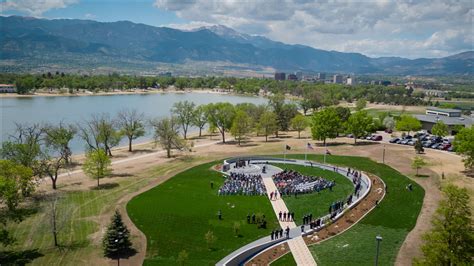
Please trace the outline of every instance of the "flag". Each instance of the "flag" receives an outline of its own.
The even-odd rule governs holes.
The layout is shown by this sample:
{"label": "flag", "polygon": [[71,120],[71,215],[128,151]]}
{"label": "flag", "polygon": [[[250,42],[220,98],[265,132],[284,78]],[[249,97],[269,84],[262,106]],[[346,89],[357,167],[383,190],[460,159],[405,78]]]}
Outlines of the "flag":
{"label": "flag", "polygon": [[309,143],[307,143],[307,148],[311,150],[313,150],[313,148],[311,144]]}
{"label": "flag", "polygon": [[286,145],[286,150],[291,150],[291,147],[288,145]]}

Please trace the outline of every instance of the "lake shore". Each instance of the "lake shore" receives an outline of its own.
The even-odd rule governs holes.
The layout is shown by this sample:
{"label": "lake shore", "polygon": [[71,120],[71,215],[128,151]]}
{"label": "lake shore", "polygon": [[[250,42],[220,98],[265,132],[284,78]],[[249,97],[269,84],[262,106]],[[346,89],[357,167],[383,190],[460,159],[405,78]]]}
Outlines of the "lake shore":
{"label": "lake shore", "polygon": [[[46,92],[42,91],[36,92],[32,94],[28,94],[6,93],[0,94],[0,98],[18,98],[41,97],[65,97],[88,96],[99,96],[122,95],[134,95],[141,94],[145,95],[150,94],[178,93],[196,93],[211,94],[234,95],[243,95],[233,92],[223,91],[219,91],[211,89],[195,89],[187,88],[183,90],[171,89],[167,89],[163,90],[161,89],[151,90],[135,89],[137,90],[123,91],[99,92],[96,93],[92,92],[81,92],[70,94],[72,93]],[[249,94],[244,96],[250,96]]]}

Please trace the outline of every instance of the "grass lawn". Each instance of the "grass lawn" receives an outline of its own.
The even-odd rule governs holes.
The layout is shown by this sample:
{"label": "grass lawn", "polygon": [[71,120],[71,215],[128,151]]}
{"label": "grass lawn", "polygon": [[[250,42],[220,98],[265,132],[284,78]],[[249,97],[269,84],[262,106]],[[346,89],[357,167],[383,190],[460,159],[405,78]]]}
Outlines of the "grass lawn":
{"label": "grass lawn", "polygon": [[274,165],[283,169],[291,169],[305,175],[320,176],[328,180],[335,180],[336,186],[333,187],[333,192],[326,188],[319,193],[304,194],[300,195],[296,198],[293,196],[285,196],[284,200],[289,210],[295,212],[297,225],[302,223],[302,217],[307,214],[312,213],[314,217],[319,217],[328,213],[329,205],[335,201],[344,199],[353,192],[354,188],[351,181],[350,181],[344,176],[335,172],[315,167],[312,168],[299,165],[287,164],[274,164]]}
{"label": "grass lawn", "polygon": [[[132,199],[127,205],[127,210],[131,218],[137,226],[147,237],[147,256],[144,265],[176,265],[179,252],[185,249],[189,256],[188,265],[213,265],[227,255],[245,244],[269,234],[271,229],[275,228],[278,224],[269,200],[264,196],[218,196],[217,191],[223,182],[222,174],[209,168],[216,163],[207,163],[190,169],[178,174],[164,183]],[[247,224],[246,217],[248,213],[263,213],[267,218],[268,224],[267,229],[258,229],[255,224]],[[209,251],[204,235],[211,230],[217,238]],[[234,237],[233,227],[235,223],[240,224],[240,237]],[[222,210],[223,220],[219,221],[217,215],[218,210]],[[214,183],[214,189],[210,188],[211,179]]]}
{"label": "grass lawn", "polygon": [[273,266],[295,266],[297,265],[295,260],[291,252],[285,255],[281,258],[274,262],[269,265]]}
{"label": "grass lawn", "polygon": [[[378,208],[369,213],[366,217],[346,232],[322,243],[309,247],[319,266],[320,265],[373,265],[375,257],[376,236],[380,235],[384,238],[381,244],[379,260],[380,265],[393,265],[400,247],[409,231],[414,227],[423,202],[424,190],[420,186],[389,166],[375,162],[367,158],[346,156],[327,156],[328,163],[349,167],[375,174],[383,179],[388,188],[388,192]],[[320,155],[310,155],[309,159],[322,162],[324,156]],[[414,189],[411,193],[405,188],[408,183],[412,183]],[[286,155],[292,158],[303,158],[303,155]],[[282,260],[288,260],[284,256]]]}
{"label": "grass lawn", "polygon": [[[89,265],[94,263],[93,259],[103,257],[100,239],[93,241],[95,235],[99,230],[99,217],[105,213],[112,213],[119,199],[145,186],[156,176],[164,175],[170,171],[178,171],[192,164],[201,163],[205,159],[197,157],[190,161],[177,160],[164,165],[148,170],[139,175],[124,179],[108,180],[116,184],[107,189],[98,190],[94,188],[78,191],[61,192],[58,202],[59,240],[60,248],[54,248],[47,203],[40,200],[31,204],[29,208],[34,211],[21,222],[17,223],[12,222],[8,223],[8,228],[16,239],[15,245],[7,247],[0,246],[0,264],[22,265],[29,263],[36,265]],[[61,178],[57,184],[61,189]]]}

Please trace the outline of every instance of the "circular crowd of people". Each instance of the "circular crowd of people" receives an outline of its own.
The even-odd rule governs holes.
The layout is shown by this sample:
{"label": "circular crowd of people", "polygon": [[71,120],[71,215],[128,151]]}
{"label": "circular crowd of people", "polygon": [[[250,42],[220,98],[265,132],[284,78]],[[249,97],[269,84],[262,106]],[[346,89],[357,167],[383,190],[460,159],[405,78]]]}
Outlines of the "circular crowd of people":
{"label": "circular crowd of people", "polygon": [[336,182],[327,180],[321,177],[309,176],[304,175],[293,170],[285,170],[273,176],[273,180],[281,195],[285,195],[300,194],[307,193],[318,192],[327,188],[332,189]]}

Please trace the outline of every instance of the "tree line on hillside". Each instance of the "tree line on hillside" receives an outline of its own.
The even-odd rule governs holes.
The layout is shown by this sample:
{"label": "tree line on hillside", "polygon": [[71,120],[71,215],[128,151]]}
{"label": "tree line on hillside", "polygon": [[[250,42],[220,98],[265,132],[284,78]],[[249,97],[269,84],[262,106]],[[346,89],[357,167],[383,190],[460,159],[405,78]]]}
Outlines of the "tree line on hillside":
{"label": "tree line on hillside", "polygon": [[200,89],[205,88],[209,89],[218,88],[227,90],[231,89],[237,93],[257,95],[261,90],[275,94],[288,94],[302,98],[302,108],[309,105],[329,105],[336,104],[340,101],[346,101],[351,102],[357,99],[365,98],[368,102],[404,105],[429,105],[434,104],[430,99],[424,100],[425,94],[421,92],[415,92],[411,89],[406,89],[402,86],[396,87],[389,87],[378,85],[364,85],[348,86],[340,84],[330,84],[287,81],[277,81],[272,79],[258,78],[212,77],[175,77],[159,76],[153,77],[121,75],[116,74],[104,75],[82,75],[66,74],[58,72],[54,73],[48,73],[39,75],[25,74],[12,74],[4,73],[0,74],[0,83],[15,83],[19,94],[28,94],[40,89],[52,90],[63,92],[75,93],[82,90],[86,90],[94,92],[102,91],[106,92],[117,90],[145,89],[150,87],[165,89],[172,86],[180,90],[187,88]]}

